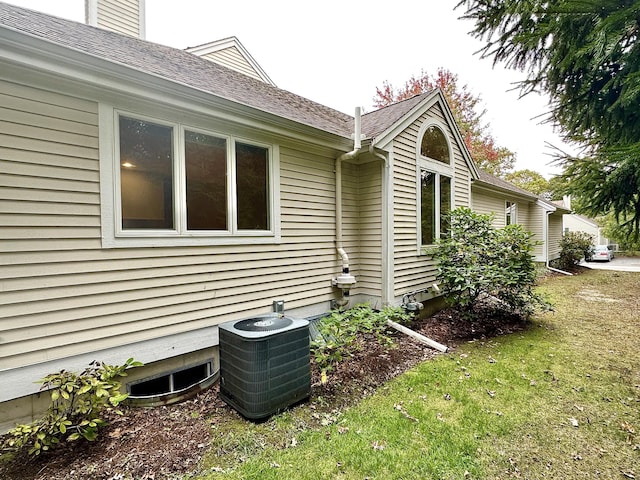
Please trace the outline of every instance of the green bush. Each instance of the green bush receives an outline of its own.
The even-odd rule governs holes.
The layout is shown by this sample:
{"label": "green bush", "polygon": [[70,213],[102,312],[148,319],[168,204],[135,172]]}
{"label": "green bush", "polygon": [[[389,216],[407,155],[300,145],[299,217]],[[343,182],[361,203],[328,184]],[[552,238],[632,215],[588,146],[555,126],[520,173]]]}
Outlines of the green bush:
{"label": "green bush", "polygon": [[566,270],[572,269],[576,265],[584,258],[589,258],[592,253],[594,239],[592,235],[579,231],[575,232],[566,232],[563,236],[560,244],[561,248],[560,257],[553,262],[555,267]]}
{"label": "green bush", "polygon": [[72,441],[83,438],[92,442],[97,437],[99,428],[107,424],[102,417],[103,412],[117,407],[129,395],[120,392],[121,383],[117,379],[126,375],[126,368],[143,365],[129,358],[124,365],[113,366],[93,361],[82,373],[78,374],[64,370],[47,376],[38,382],[42,384],[41,389],[49,389],[51,397],[50,406],[43,417],[29,424],[18,425],[7,433],[3,446],[4,451],[15,451],[28,449],[28,455],[38,455],[55,447],[61,440]]}
{"label": "green bush", "polygon": [[535,244],[532,239],[532,234],[516,224],[500,229],[495,229],[491,224],[492,216],[479,214],[467,208],[460,207],[450,213],[450,236],[442,238],[434,255],[439,263],[438,279],[446,302],[469,317],[476,308],[490,308],[518,314],[527,317],[540,308],[548,308],[549,304],[540,297],[534,290],[536,271],[532,253]]}
{"label": "green bush", "polygon": [[326,373],[330,371],[346,357],[351,355],[358,347],[356,341],[359,334],[372,334],[376,336],[379,342],[390,347],[393,343],[387,329],[387,320],[392,320],[399,323],[406,323],[411,317],[400,307],[386,307],[379,311],[375,311],[368,304],[360,304],[346,311],[335,310],[328,316],[321,319],[318,325],[320,337],[312,342],[311,349],[315,362],[321,370],[324,382]]}

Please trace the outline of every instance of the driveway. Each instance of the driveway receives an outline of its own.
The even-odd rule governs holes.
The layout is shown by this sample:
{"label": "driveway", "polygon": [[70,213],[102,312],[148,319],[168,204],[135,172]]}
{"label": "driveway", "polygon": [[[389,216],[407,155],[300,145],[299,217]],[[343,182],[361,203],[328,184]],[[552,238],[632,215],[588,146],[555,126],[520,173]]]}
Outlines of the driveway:
{"label": "driveway", "polygon": [[594,269],[613,270],[617,271],[640,272],[640,257],[615,257],[611,262],[603,262],[599,261],[595,262],[586,262],[582,261],[579,265],[589,268]]}

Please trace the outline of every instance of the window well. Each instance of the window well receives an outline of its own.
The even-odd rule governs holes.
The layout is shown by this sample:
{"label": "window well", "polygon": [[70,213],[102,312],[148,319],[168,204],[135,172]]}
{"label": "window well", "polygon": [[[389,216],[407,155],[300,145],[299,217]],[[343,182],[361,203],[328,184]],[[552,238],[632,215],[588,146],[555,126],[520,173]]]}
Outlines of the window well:
{"label": "window well", "polygon": [[213,362],[209,361],[201,364],[131,383],[127,385],[130,404],[142,406],[149,406],[175,403],[191,396],[210,385],[217,379],[218,373],[213,371]]}

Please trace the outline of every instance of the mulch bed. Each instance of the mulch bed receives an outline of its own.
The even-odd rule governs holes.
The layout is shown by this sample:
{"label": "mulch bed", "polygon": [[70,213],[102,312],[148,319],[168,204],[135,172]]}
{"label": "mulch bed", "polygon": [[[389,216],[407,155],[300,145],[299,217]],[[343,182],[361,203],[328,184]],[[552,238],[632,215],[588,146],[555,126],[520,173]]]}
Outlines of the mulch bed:
{"label": "mulch bed", "polygon": [[[19,455],[8,461],[0,461],[0,478],[7,480],[67,480],[98,479],[121,480],[127,479],[152,480],[170,479],[197,470],[197,464],[212,444],[211,425],[230,415],[239,415],[218,397],[218,385],[214,386],[191,399],[178,404],[148,409],[124,407],[124,416],[113,415],[95,442],[76,442],[63,445],[54,452],[35,458]],[[312,363],[312,395],[309,403],[322,396],[322,406],[330,411],[343,409],[372,393],[383,383],[422,362],[434,358],[439,353],[403,334],[393,333],[399,348],[385,349],[372,337],[359,337],[361,349],[330,373],[329,381],[323,385],[317,368]],[[464,341],[486,338],[521,330],[528,325],[517,317],[496,317],[492,315],[469,322],[461,319],[454,311],[446,309],[433,316],[415,321],[411,329],[452,348]]]}

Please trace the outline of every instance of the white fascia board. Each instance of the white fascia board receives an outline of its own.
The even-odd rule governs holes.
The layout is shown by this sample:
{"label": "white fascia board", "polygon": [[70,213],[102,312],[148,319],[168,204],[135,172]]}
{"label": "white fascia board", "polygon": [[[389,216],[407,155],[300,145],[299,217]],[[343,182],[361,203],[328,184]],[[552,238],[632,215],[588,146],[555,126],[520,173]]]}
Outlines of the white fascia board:
{"label": "white fascia board", "polygon": [[388,144],[436,103],[441,105],[447,121],[462,152],[464,158],[472,174],[473,179],[479,178],[479,173],[477,167],[473,161],[445,98],[440,89],[436,89],[428,96],[411,110],[400,120],[394,124],[372,141],[377,148],[384,149]]}
{"label": "white fascia board", "polygon": [[385,150],[398,135],[409,126],[426,111],[434,105],[437,101],[436,90],[434,92],[417,105],[398,121],[390,126],[389,128],[373,139],[372,142],[377,149]]}
{"label": "white fascia board", "polygon": [[284,138],[293,138],[305,143],[347,152],[353,143],[351,139],[307,125],[249,106],[216,95],[160,76],[140,71],[125,65],[113,62],[0,26],[0,78],[11,80],[7,75],[13,66],[13,73],[22,74],[19,79],[28,84],[37,83],[39,78],[48,79],[43,88],[52,89],[96,101],[133,98],[205,115]]}
{"label": "white fascia board", "polygon": [[554,205],[539,198],[538,198],[536,202],[536,205],[540,206],[545,212],[550,212],[552,213],[559,209]]}
{"label": "white fascia board", "polygon": [[487,191],[495,195],[499,195],[505,198],[505,199],[512,198],[529,201],[537,200],[537,197],[532,194],[530,196],[507,189],[485,182],[481,180],[475,180],[472,184],[472,190],[482,190]]}

